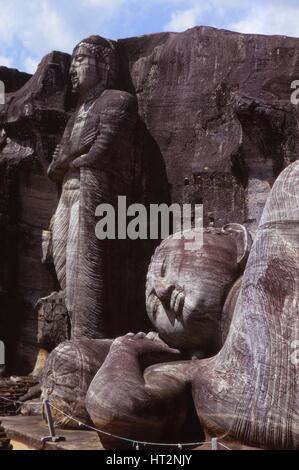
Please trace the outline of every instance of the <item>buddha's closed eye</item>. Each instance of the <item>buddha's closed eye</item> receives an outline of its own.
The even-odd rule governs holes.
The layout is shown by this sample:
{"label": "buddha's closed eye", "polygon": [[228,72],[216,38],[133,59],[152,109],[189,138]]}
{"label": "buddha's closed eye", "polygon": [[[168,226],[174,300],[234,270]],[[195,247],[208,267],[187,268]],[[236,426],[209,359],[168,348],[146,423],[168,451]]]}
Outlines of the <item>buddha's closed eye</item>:
{"label": "buddha's closed eye", "polygon": [[169,300],[173,290],[176,288],[173,284],[170,284],[161,279],[156,279],[154,282],[154,289],[157,296],[162,302]]}

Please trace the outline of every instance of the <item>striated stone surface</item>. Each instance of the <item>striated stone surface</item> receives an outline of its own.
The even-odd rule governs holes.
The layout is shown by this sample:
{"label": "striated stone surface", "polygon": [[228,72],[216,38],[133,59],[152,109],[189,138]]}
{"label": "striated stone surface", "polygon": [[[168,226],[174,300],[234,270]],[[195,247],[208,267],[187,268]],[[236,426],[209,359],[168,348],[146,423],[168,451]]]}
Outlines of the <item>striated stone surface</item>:
{"label": "striated stone surface", "polygon": [[[58,200],[58,189],[46,178],[46,169],[51,159],[51,155],[68,119],[66,110],[67,96],[67,75],[70,61],[68,55],[60,53],[52,53],[44,58],[35,75],[19,90],[6,96],[6,105],[1,107],[0,121],[3,127],[0,154],[1,201],[0,206],[0,253],[1,257],[0,280],[1,297],[0,314],[0,324],[4,326],[1,334],[8,349],[8,371],[19,373],[27,373],[32,370],[37,352],[37,316],[34,310],[36,301],[56,288],[56,281],[50,269],[42,265],[42,232],[48,228],[49,222]],[[16,89],[18,83],[14,82]]]}
{"label": "striated stone surface", "polygon": [[0,79],[5,85],[5,92],[8,93],[14,92],[16,91],[25,85],[32,76],[31,74],[26,74],[28,73],[21,72],[16,69],[12,69],[4,66],[0,66]]}
{"label": "striated stone surface", "polygon": [[[135,147],[142,163],[139,175],[144,202],[167,200],[169,188],[172,201],[204,203],[204,224],[212,223],[218,228],[228,222],[245,223],[254,235],[266,199],[274,180],[285,166],[298,158],[298,143],[297,108],[290,103],[291,82],[299,78],[298,39],[279,36],[244,35],[200,26],[181,33],[164,33],[116,41],[122,63],[121,80],[124,90],[138,97],[139,120],[135,135]],[[41,264],[41,244],[43,231],[47,230],[58,201],[59,189],[46,178],[46,171],[55,147],[60,140],[68,120],[75,108],[75,102],[70,92],[69,73],[70,55],[58,52],[45,56],[33,78],[4,68],[0,68],[0,79],[7,81],[6,105],[0,109],[0,197],[0,304],[1,337],[5,339],[9,351],[16,350],[18,357],[8,356],[9,367],[21,373],[32,370],[37,352],[36,342],[37,322],[34,307],[36,300],[58,289],[57,280],[51,268]],[[137,250],[133,245],[135,259],[129,277],[135,276],[144,282],[148,261],[155,247]],[[144,292],[139,288],[131,290],[131,305],[138,305],[143,316]],[[127,312],[122,318],[121,330],[134,328],[134,317],[126,321]],[[111,331],[116,331],[113,323]]]}
{"label": "striated stone surface", "polygon": [[[226,308],[235,305],[233,318],[225,344],[216,356],[200,360],[180,361],[153,365],[145,370],[140,362],[140,351],[155,351],[146,338],[139,336],[118,338],[113,344],[105,361],[92,382],[87,394],[87,408],[94,422],[112,432],[123,430],[123,436],[140,435],[157,440],[161,438],[161,430],[173,412],[167,408],[169,403],[175,403],[177,416],[181,418],[193,399],[199,421],[206,435],[223,437],[265,449],[299,449],[299,433],[298,406],[299,402],[298,369],[298,336],[299,324],[298,309],[299,275],[298,237],[299,207],[298,202],[299,162],[297,161],[287,167],[278,177],[267,200],[241,283],[239,278],[231,290]],[[118,390],[108,395],[106,389],[111,373]],[[129,359],[131,365],[125,369],[117,365]],[[179,425],[179,431],[183,429],[183,421]],[[119,409],[119,414],[115,414],[114,409]],[[188,394],[192,389],[192,399]]]}
{"label": "striated stone surface", "polygon": [[65,303],[65,297],[63,292],[55,293],[45,298],[39,300],[36,306],[36,311],[38,318],[38,336],[37,340],[40,348],[50,351],[63,342],[70,339],[70,321],[67,309]]}
{"label": "striated stone surface", "polygon": [[243,222],[249,218],[251,226],[256,227],[270,187],[283,167],[298,156],[298,142],[296,127],[297,113],[296,107],[290,104],[291,82],[299,77],[298,39],[276,36],[246,35],[205,27],[191,29],[183,33],[166,33],[119,41],[122,53],[128,62],[133,87],[137,94],[140,112],[148,128],[155,139],[164,157],[174,200],[182,200],[184,192],[184,179],[188,178],[193,187],[187,191],[185,199],[193,198],[204,203],[206,213],[212,212],[218,226],[228,222]]}
{"label": "striated stone surface", "polygon": [[[156,384],[158,388],[158,393],[153,392],[144,380],[143,372],[149,365],[170,361],[175,365],[177,361],[183,359],[182,354],[177,350],[170,348],[160,340],[146,338],[144,334],[140,333],[134,336],[129,334],[116,339],[111,346],[108,356],[90,384],[86,398],[86,407],[90,417],[97,428],[107,433],[111,433],[115,435],[148,442],[180,442],[183,438],[193,443],[193,439],[202,438],[201,431],[192,403],[191,395],[182,393],[181,379],[179,375],[171,380],[171,387],[168,383],[167,378]],[[106,449],[130,448],[130,444],[101,434],[101,442]]]}
{"label": "striated stone surface", "polygon": [[90,420],[85,407],[85,399],[88,388],[91,382],[104,361],[109,351],[112,341],[108,340],[85,340],[78,341],[67,341],[61,344],[50,354],[42,378],[42,398],[49,400],[52,405],[68,415],[67,417],[52,408],[52,414],[55,422],[63,428],[78,429],[79,425],[68,417],[72,417],[82,422],[88,424]]}
{"label": "striated stone surface", "polygon": [[194,400],[201,423],[212,431],[220,434],[225,433],[248,444],[273,449],[299,449],[299,421],[297,412],[299,403],[298,368],[297,348],[299,323],[298,310],[298,278],[299,262],[298,251],[299,195],[298,191],[299,173],[299,165],[296,161],[285,169],[274,184],[266,204],[252,249],[248,260],[227,341],[219,354],[213,358],[201,361],[191,367]]}
{"label": "striated stone surface", "polygon": [[225,333],[229,328],[230,321],[234,308],[227,308],[224,316],[223,307],[227,294],[246,264],[250,246],[246,230],[242,225],[233,224],[230,231],[227,225],[221,229],[211,228],[205,229],[203,235],[203,245],[199,247],[194,236],[195,232],[184,233],[186,238],[178,239],[172,236],[162,242],[156,250],[151,262],[147,278],[146,292],[147,312],[152,323],[164,340],[172,347],[191,351],[200,358],[214,355],[219,351],[225,339]]}

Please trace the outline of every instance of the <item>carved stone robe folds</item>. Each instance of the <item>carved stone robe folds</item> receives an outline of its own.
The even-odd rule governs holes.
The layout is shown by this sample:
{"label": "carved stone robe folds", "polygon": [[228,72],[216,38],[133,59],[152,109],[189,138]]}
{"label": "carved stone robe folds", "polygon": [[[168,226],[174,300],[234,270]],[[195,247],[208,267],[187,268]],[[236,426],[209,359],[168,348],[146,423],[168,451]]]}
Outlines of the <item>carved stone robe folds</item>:
{"label": "carved stone robe folds", "polygon": [[49,171],[49,177],[53,171],[64,175],[62,192],[59,204],[53,219],[53,257],[56,271],[61,287],[66,293],[66,304],[71,317],[72,329],[72,338],[98,338],[120,333],[125,326],[128,306],[127,299],[131,289],[129,283],[130,272],[129,259],[129,243],[125,240],[98,240],[95,231],[97,220],[95,214],[96,207],[104,202],[116,206],[118,195],[126,196],[129,204],[134,184],[134,172],[136,165],[133,144],[133,137],[137,116],[137,102],[133,96],[125,92],[114,90],[105,90],[99,97],[86,101],[69,121],[61,142],[56,150]]}

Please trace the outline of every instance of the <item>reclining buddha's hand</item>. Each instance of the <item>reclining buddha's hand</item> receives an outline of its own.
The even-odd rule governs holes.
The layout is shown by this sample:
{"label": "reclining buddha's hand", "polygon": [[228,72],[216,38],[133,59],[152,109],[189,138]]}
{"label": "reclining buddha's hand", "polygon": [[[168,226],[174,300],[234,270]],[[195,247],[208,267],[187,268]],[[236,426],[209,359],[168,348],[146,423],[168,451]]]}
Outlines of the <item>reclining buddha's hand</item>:
{"label": "reclining buddha's hand", "polygon": [[163,341],[159,338],[152,335],[147,335],[144,333],[133,334],[135,333],[129,333],[126,335],[115,339],[112,345],[111,350],[114,356],[126,354],[136,357],[140,364],[142,369],[158,363],[167,362],[178,361],[183,359],[183,356],[179,350],[171,348]]}
{"label": "reclining buddha's hand", "polygon": [[[189,439],[186,432],[194,431],[194,419],[192,424],[190,417],[194,418],[194,407],[189,386],[186,382],[184,373],[186,366],[179,351],[170,348],[158,338],[142,333],[136,334],[130,333],[114,340],[106,359],[98,371],[90,385],[85,401],[88,412],[95,426],[105,432],[135,440],[154,442],[164,442],[165,438],[172,442],[181,442],[182,438]],[[109,436],[101,435],[101,441],[105,449],[113,449],[128,448],[128,442],[116,440]],[[197,423],[195,433],[191,435],[189,442],[193,442],[196,436],[200,435],[200,430]]]}

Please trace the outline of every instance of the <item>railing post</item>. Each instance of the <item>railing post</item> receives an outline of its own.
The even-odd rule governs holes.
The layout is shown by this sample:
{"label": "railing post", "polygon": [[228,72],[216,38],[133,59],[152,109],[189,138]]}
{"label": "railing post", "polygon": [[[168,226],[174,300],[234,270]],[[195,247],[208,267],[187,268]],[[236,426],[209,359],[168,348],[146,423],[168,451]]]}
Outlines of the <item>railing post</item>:
{"label": "railing post", "polygon": [[218,443],[218,438],[212,438],[211,442],[212,446],[212,450],[219,450]]}
{"label": "railing post", "polygon": [[47,421],[48,426],[49,428],[50,436],[45,437],[41,438],[42,443],[43,442],[62,442],[66,440],[65,437],[61,436],[56,436],[54,427],[52,415],[50,405],[48,400],[44,400],[44,404]]}

